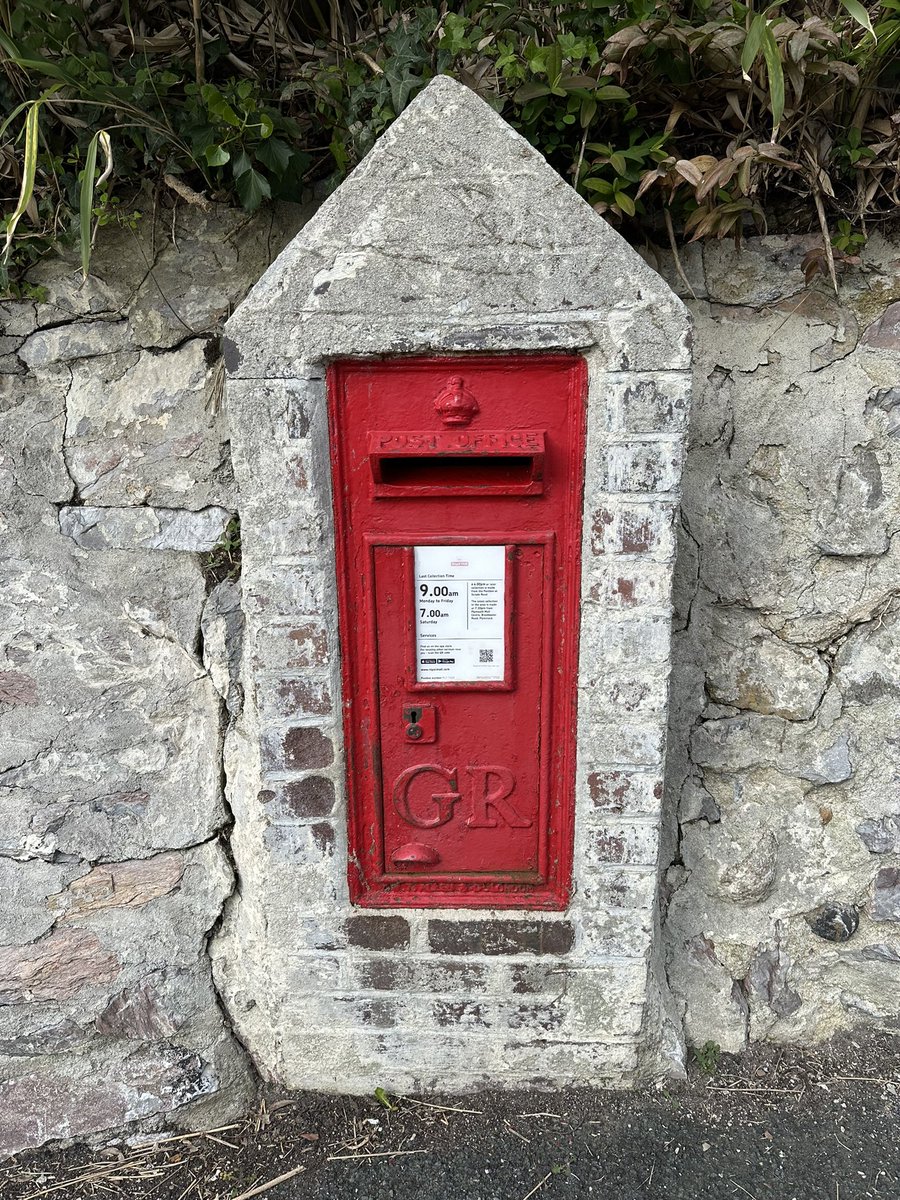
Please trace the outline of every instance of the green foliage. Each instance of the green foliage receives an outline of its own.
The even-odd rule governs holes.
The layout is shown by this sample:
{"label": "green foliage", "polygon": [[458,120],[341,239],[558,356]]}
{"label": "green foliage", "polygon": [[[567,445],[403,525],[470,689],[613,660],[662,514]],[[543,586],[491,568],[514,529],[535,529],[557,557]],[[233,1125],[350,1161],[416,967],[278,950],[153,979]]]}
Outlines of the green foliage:
{"label": "green foliage", "polygon": [[397,1111],[397,1105],[394,1104],[386,1090],[380,1086],[375,1088],[374,1092],[374,1096],[377,1102],[383,1107],[391,1111]]}
{"label": "green foliage", "polygon": [[738,237],[747,225],[801,228],[845,221],[860,231],[896,209],[900,182],[900,123],[898,117],[900,1],[819,0],[814,8],[797,0],[760,7],[733,0],[568,0],[552,5],[526,0],[466,0],[449,8],[370,0],[243,0],[237,5],[202,5],[196,27],[191,0],[123,0],[100,5],[81,0],[0,1],[0,111],[11,114],[0,128],[0,176],[4,179],[0,289],[13,287],[29,264],[63,238],[79,242],[85,271],[97,226],[114,219],[138,220],[129,200],[140,184],[186,198],[236,202],[251,212],[270,198],[300,199],[311,185],[334,187],[432,76],[449,72],[497,107],[607,219],[646,236]]}
{"label": "green foliage", "polygon": [[837,230],[831,240],[834,249],[844,255],[856,255],[861,251],[867,240],[865,233],[854,228],[848,220],[842,218],[837,223]]}
{"label": "green foliage", "polygon": [[241,530],[239,517],[235,515],[228,523],[220,539],[213,549],[201,555],[201,568],[209,591],[216,585],[225,580],[236,580],[241,574]]}
{"label": "green foliage", "polygon": [[721,1054],[721,1047],[713,1041],[708,1041],[700,1047],[693,1049],[692,1053],[694,1062],[698,1070],[703,1074],[710,1077],[715,1075]]}

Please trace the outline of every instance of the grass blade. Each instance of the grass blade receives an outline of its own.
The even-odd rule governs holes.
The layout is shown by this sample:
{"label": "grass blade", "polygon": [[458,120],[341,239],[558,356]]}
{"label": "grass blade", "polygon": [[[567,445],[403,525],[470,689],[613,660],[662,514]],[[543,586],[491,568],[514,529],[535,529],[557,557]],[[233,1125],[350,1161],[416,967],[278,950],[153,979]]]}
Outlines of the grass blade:
{"label": "grass blade", "polygon": [[39,128],[38,122],[40,105],[40,100],[33,102],[28,110],[25,121],[25,142],[22,181],[19,199],[7,225],[3,259],[7,262],[9,255],[16,226],[30,204],[33,194],[36,175]]}
{"label": "grass blade", "polygon": [[98,144],[100,136],[99,132],[92,137],[88,147],[80,187],[79,203],[80,225],[80,242],[82,271],[85,279],[88,277],[91,252],[91,232],[94,185]]}

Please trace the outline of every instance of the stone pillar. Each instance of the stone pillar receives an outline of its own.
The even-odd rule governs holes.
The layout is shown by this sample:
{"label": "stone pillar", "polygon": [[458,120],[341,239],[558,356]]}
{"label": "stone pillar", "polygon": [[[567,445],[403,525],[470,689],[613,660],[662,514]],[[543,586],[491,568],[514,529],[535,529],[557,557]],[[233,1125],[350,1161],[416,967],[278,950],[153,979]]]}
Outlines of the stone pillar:
{"label": "stone pillar", "polygon": [[[670,585],[690,367],[689,316],[667,286],[529,145],[468,89],[442,76],[431,83],[273,264],[227,324],[227,390],[243,531],[243,589],[247,623],[242,672],[245,703],[226,753],[239,888],[213,949],[218,982],[238,1031],[264,1073],[290,1087],[358,1091],[579,1083],[625,1083],[679,1067],[681,1036],[666,1017],[665,990],[657,971],[657,866],[670,640]],[[578,351],[587,361],[589,383],[579,687],[574,894],[567,912],[353,909],[348,896],[344,770],[325,369],[333,358],[551,350]]]}

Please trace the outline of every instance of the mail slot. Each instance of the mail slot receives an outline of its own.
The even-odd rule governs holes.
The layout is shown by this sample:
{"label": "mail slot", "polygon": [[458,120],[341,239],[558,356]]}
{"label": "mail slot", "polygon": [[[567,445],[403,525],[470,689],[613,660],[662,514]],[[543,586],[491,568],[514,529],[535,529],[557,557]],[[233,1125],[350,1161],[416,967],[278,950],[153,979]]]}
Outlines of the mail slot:
{"label": "mail slot", "polygon": [[569,899],[571,871],[586,373],[583,360],[567,354],[335,363],[328,378],[349,813],[349,877],[352,902],[366,906],[563,908]]}
{"label": "mail slot", "polygon": [[544,435],[542,431],[524,431],[473,433],[456,431],[427,435],[398,432],[377,433],[369,435],[369,455],[376,497],[422,496],[443,493],[447,495],[533,495],[543,490]]}

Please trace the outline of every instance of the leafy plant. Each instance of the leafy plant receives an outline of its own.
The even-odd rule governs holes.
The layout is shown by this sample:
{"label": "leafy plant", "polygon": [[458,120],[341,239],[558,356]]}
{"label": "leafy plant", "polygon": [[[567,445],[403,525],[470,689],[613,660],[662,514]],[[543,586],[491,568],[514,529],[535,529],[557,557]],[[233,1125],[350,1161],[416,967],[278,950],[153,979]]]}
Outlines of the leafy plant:
{"label": "leafy plant", "polygon": [[699,1071],[706,1076],[712,1077],[716,1072],[721,1054],[721,1047],[713,1041],[707,1041],[701,1046],[692,1050],[694,1062]]}
{"label": "leafy plant", "polygon": [[209,591],[220,582],[239,578],[241,570],[241,529],[239,516],[235,515],[231,518],[216,545],[209,551],[201,555],[201,568]]}
{"label": "leafy plant", "polygon": [[131,195],[141,186],[199,203],[228,200],[252,211],[270,198],[298,199],[309,186],[334,187],[418,91],[437,73],[450,73],[478,91],[536,146],[597,210],[635,237],[740,237],[746,228],[819,229],[830,253],[833,229],[845,220],[862,235],[900,205],[900,1],[818,0],[814,8],[795,0],[760,7],[738,0],[569,0],[552,5],[532,0],[464,0],[451,8],[369,0],[243,0],[237,5],[194,5],[191,0],[20,0],[0,3],[0,110],[10,113],[0,128],[0,176],[4,181],[0,289],[17,286],[28,266],[60,240],[79,241],[86,271],[97,226],[126,213],[134,221]]}

